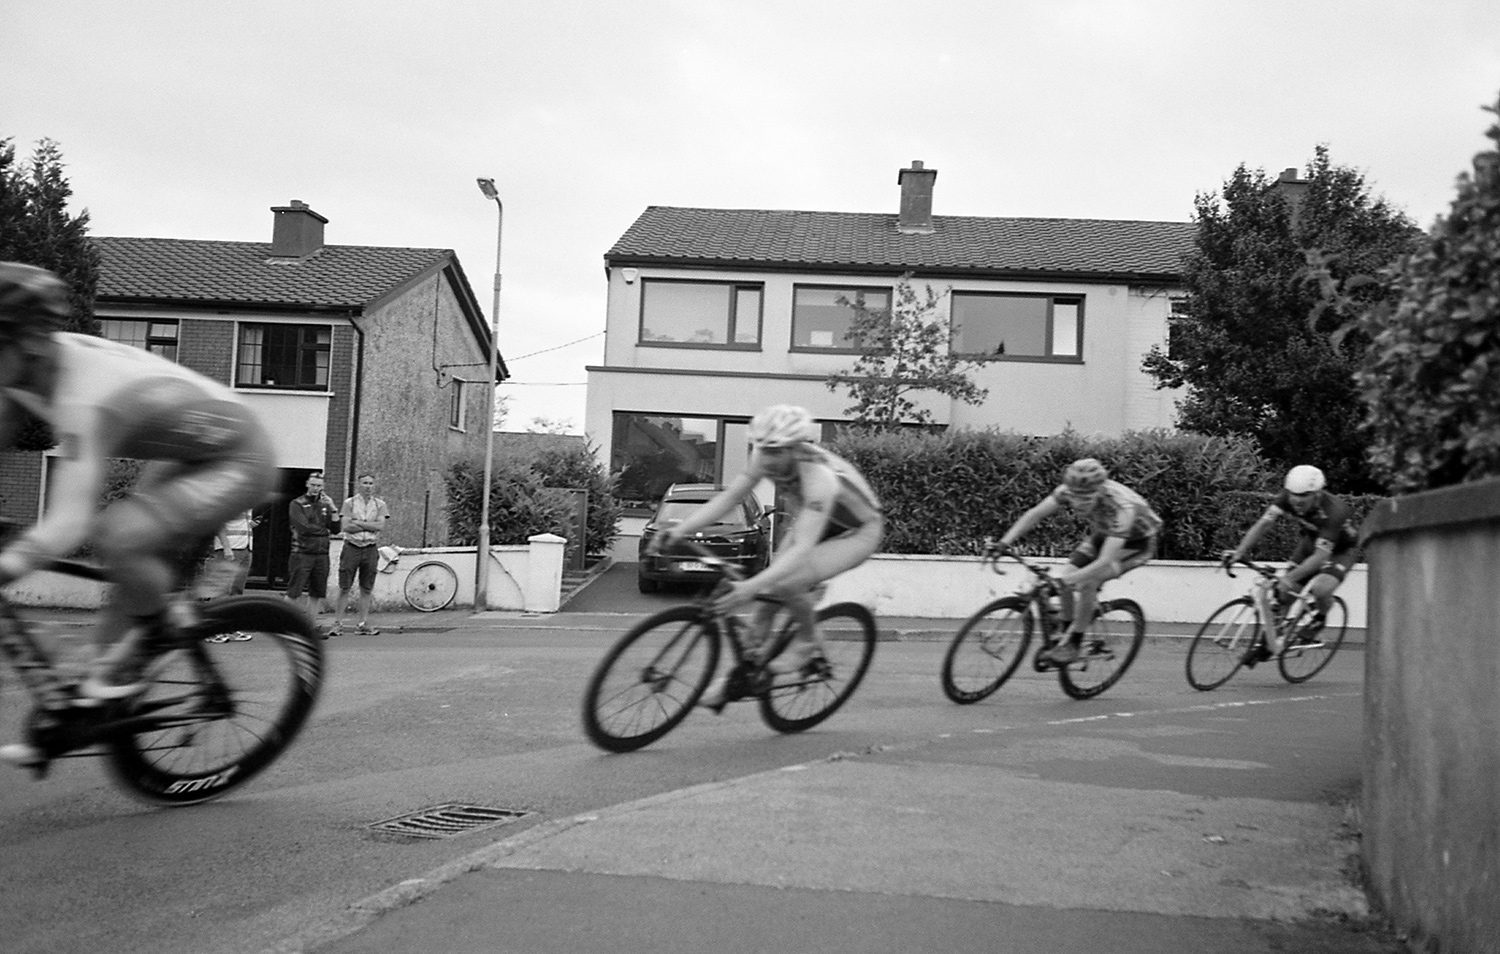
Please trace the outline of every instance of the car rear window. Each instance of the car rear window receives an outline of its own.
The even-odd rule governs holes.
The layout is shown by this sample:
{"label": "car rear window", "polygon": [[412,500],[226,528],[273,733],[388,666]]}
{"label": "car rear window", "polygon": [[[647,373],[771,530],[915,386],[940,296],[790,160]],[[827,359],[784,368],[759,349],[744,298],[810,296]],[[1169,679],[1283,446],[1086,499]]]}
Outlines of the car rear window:
{"label": "car rear window", "polygon": [[[693,501],[680,500],[663,502],[655,518],[655,522],[673,524],[680,522],[701,506],[705,501]],[[748,529],[743,508],[737,507],[720,519],[714,526],[736,529]]]}

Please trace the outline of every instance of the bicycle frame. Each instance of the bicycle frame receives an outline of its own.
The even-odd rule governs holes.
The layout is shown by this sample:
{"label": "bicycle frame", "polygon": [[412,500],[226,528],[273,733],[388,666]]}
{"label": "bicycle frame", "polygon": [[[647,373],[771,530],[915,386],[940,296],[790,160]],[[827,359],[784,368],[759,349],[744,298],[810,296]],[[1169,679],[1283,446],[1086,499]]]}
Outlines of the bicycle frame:
{"label": "bicycle frame", "polygon": [[1045,567],[1030,561],[1012,550],[1006,550],[985,558],[984,562],[995,574],[1004,575],[1005,571],[999,566],[1001,557],[1008,557],[1014,560],[1038,579],[1034,584],[1019,587],[1014,595],[1027,601],[1032,615],[1037,625],[1041,641],[1035,652],[1039,654],[1055,643],[1054,636],[1061,629],[1062,621],[1052,601],[1060,597],[1062,585]]}
{"label": "bicycle frame", "polygon": [[[12,603],[0,593],[0,649],[9,664],[16,672],[39,708],[50,713],[71,709],[76,698],[74,682],[58,670],[53,660],[37,642],[26,623],[18,616]],[[57,560],[44,568],[89,580],[104,581],[103,569],[92,565],[71,561]]]}
{"label": "bicycle frame", "polygon": [[[691,551],[699,560],[723,572],[723,577],[700,601],[704,614],[712,619],[716,628],[728,640],[734,660],[732,670],[750,668],[744,675],[753,682],[758,681],[765,665],[783,649],[795,633],[793,627],[786,627],[778,634],[766,633],[762,642],[752,647],[747,644],[742,629],[744,622],[732,613],[714,610],[711,604],[726,592],[730,584],[743,581],[744,573],[738,565],[719,557],[695,542],[684,540],[679,545]],[[774,597],[757,596],[758,601],[785,606],[786,601]]]}
{"label": "bicycle frame", "polygon": [[[1255,563],[1247,559],[1239,561],[1257,574],[1247,595],[1255,609],[1255,618],[1241,622],[1236,619],[1237,629],[1230,648],[1237,647],[1246,623],[1260,625],[1254,629],[1265,640],[1273,634],[1278,645],[1285,640],[1289,623],[1300,616],[1310,600],[1305,586],[1279,614],[1274,606],[1273,595],[1278,573],[1267,565]],[[1231,567],[1226,565],[1225,572],[1232,578],[1236,576]],[[1247,651],[1255,646],[1246,646]]]}

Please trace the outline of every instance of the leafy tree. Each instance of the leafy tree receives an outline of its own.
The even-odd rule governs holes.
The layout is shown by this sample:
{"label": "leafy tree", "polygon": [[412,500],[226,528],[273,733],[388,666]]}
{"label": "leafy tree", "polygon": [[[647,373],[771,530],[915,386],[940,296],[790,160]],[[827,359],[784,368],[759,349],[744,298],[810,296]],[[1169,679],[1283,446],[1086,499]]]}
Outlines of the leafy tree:
{"label": "leafy tree", "polygon": [[584,489],[588,495],[584,548],[586,554],[595,555],[607,552],[619,531],[618,525],[623,509],[614,493],[615,485],[607,470],[599,460],[596,449],[591,442],[569,442],[539,449],[529,463],[530,469],[541,477],[549,488]]}
{"label": "leafy tree", "polygon": [[1365,413],[1353,380],[1369,338],[1364,332],[1336,334],[1357,312],[1390,293],[1378,283],[1365,284],[1338,308],[1319,310],[1320,291],[1308,264],[1309,254],[1337,281],[1357,274],[1372,274],[1420,244],[1421,232],[1405,215],[1371,196],[1359,172],[1331,164],[1326,147],[1319,146],[1306,171],[1306,190],[1294,200],[1262,171],[1239,166],[1218,194],[1200,194],[1195,201],[1198,230],[1195,249],[1185,263],[1186,306],[1170,319],[1169,348],[1153,348],[1142,365],[1159,387],[1186,387],[1177,422],[1182,429],[1210,435],[1251,437],[1277,467],[1309,462],[1321,467],[1336,488],[1353,494],[1379,490],[1366,458],[1366,446],[1358,426]]}
{"label": "leafy tree", "polygon": [[[546,533],[566,536],[569,505],[563,493],[545,487],[543,481],[522,462],[501,457],[496,459],[492,468],[490,502],[490,545],[524,545],[531,536]],[[448,500],[449,535],[454,546],[467,546],[476,544],[480,514],[482,510],[483,469],[478,462],[458,461],[451,466],[444,477]]]}
{"label": "leafy tree", "polygon": [[[53,140],[41,139],[28,163],[18,167],[12,138],[0,138],[0,260],[21,262],[49,269],[60,276],[71,288],[72,316],[66,330],[98,335],[98,325],[92,314],[99,270],[99,255],[87,237],[88,211],[70,217],[66,204],[72,192],[64,173],[60,147]],[[13,446],[22,450],[45,450],[55,443],[48,427],[34,418],[23,426]]]}
{"label": "leafy tree", "polygon": [[928,285],[921,297],[912,286],[912,274],[906,273],[896,283],[893,306],[888,309],[871,309],[861,301],[837,300],[855,312],[847,336],[862,353],[851,370],[832,374],[825,383],[830,391],[845,388],[855,403],[844,410],[858,424],[889,428],[905,424],[933,424],[931,412],[916,405],[907,395],[917,391],[932,391],[973,404],[982,403],[988,392],[974,384],[966,372],[979,363],[950,352],[950,325],[941,310],[942,297]]}
{"label": "leafy tree", "polygon": [[[1500,124],[1496,123],[1485,132],[1497,148],[1476,155],[1473,175],[1460,175],[1450,213],[1435,224],[1428,244],[1385,273],[1400,296],[1366,309],[1356,327],[1372,341],[1358,376],[1358,387],[1367,407],[1371,462],[1395,492],[1409,492],[1500,475]],[[1337,301],[1347,299],[1352,280],[1337,290]],[[1500,101],[1484,109],[1500,117]]]}

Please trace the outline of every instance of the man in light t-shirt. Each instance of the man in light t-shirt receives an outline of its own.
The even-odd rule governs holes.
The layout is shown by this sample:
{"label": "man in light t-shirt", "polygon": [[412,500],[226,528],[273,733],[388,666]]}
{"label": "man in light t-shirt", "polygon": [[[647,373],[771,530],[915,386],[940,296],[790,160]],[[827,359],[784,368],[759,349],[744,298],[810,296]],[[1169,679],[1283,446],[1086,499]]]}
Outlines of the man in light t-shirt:
{"label": "man in light t-shirt", "polygon": [[340,591],[335,608],[335,620],[330,634],[342,635],[343,617],[349,601],[356,574],[359,581],[357,634],[374,636],[379,631],[369,625],[368,617],[372,593],[379,564],[379,538],[390,515],[385,501],[374,495],[375,477],[367,472],[358,477],[358,492],[344,501],[341,510],[341,523],[344,534],[344,544],[339,560],[338,580]]}

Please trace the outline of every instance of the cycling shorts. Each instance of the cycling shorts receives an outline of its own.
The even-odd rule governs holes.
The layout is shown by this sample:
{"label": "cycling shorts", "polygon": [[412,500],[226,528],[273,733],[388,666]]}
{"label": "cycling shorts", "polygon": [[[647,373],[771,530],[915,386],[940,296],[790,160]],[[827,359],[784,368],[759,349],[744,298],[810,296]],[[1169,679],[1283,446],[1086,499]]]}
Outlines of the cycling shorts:
{"label": "cycling shorts", "polygon": [[[1362,552],[1358,546],[1347,546],[1341,549],[1334,550],[1326,564],[1318,571],[1317,575],[1327,575],[1343,582],[1350,568],[1361,559]],[[1299,564],[1314,554],[1316,548],[1317,538],[1305,536],[1287,560],[1294,565]]]}
{"label": "cycling shorts", "polygon": [[[1154,557],[1158,539],[1153,535],[1127,539],[1117,558],[1121,573],[1140,566]],[[1070,556],[1070,564],[1080,568],[1091,564],[1096,559],[1109,535],[1102,533],[1096,533],[1082,540]]]}

